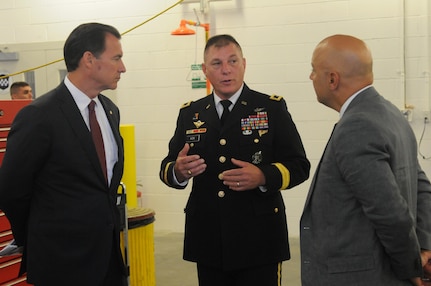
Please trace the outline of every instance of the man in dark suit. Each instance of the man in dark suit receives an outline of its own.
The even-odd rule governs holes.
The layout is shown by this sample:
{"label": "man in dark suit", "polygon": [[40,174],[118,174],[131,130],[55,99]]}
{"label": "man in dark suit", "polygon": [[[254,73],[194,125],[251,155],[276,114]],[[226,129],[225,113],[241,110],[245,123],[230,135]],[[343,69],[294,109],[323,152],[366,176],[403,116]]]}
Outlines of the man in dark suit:
{"label": "man in dark suit", "polygon": [[[105,89],[116,89],[121,73],[126,72],[122,59],[121,36],[114,27],[97,23],[79,25],[70,35],[64,44],[64,56],[68,72],[66,78],[58,87],[37,99],[18,113],[12,125],[7,144],[7,150],[0,171],[0,206],[10,221],[16,243],[24,246],[22,271],[27,270],[27,281],[38,286],[62,285],[79,286],[111,285],[115,286],[126,285],[127,281],[119,243],[120,221],[116,203],[117,191],[123,172],[123,143],[119,131],[120,112],[111,100],[99,93]],[[89,118],[88,104],[95,100],[95,114],[101,131],[104,160],[100,159],[92,135],[95,131]]]}
{"label": "man in dark suit", "polygon": [[418,163],[416,138],[409,124],[398,108],[382,97],[373,86],[372,58],[371,53],[364,42],[354,37],[345,35],[334,35],[325,39],[317,45],[312,57],[312,71],[310,76],[319,102],[339,112],[340,118],[333,131],[312,181],[301,220],[301,238],[302,286],[324,286],[341,285],[374,286],[421,285],[422,268],[431,256],[431,184]]}
{"label": "man in dark suit", "polygon": [[[308,178],[310,165],[306,157],[302,142],[283,99],[278,96],[270,96],[251,90],[243,81],[246,63],[240,46],[234,38],[229,35],[218,35],[209,39],[205,48],[204,55],[203,71],[214,87],[213,93],[197,101],[186,104],[180,110],[175,133],[169,144],[169,153],[161,165],[160,178],[168,186],[179,189],[185,188],[189,179],[193,178],[193,186],[185,210],[186,217],[184,255],[185,260],[197,262],[199,286],[249,286],[258,285],[273,286],[280,285],[281,271],[281,262],[290,258],[286,220],[285,207],[280,190],[294,187]],[[222,100],[231,100],[224,111]]]}

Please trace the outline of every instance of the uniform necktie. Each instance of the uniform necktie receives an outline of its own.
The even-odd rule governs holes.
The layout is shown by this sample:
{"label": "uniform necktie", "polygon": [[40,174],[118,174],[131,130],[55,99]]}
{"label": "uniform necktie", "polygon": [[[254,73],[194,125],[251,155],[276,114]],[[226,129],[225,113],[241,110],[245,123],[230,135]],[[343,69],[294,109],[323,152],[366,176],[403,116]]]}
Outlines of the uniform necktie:
{"label": "uniform necktie", "polygon": [[106,180],[107,180],[107,173],[106,160],[104,144],[102,135],[101,130],[96,117],[95,110],[95,105],[96,103],[93,99],[88,106],[89,110],[89,120],[91,133],[96,149],[99,160],[100,163]]}
{"label": "uniform necktie", "polygon": [[223,106],[223,111],[222,115],[220,119],[221,123],[221,126],[223,126],[230,112],[229,107],[232,103],[230,100],[222,100],[221,103]]}

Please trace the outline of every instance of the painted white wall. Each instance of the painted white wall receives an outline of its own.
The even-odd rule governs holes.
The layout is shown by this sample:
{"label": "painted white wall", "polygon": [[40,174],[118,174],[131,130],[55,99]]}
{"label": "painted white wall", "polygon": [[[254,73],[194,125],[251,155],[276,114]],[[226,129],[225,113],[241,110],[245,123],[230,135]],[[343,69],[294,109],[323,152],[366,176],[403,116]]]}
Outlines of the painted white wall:
{"label": "painted white wall", "polygon": [[[402,110],[406,104],[414,106],[412,125],[419,141],[423,126],[423,110],[430,110],[430,5],[427,0],[250,0],[227,0],[210,3],[207,13],[200,13],[200,3],[180,4],[123,36],[124,61],[127,69],[116,91],[105,92],[120,106],[123,124],[135,124],[137,167],[137,180],[142,186],[144,206],[154,209],[156,213],[155,231],[183,231],[184,219],[183,211],[190,189],[181,191],[168,188],[158,178],[160,162],[167,152],[167,144],[173,133],[179,108],[182,103],[205,96],[206,89],[191,89],[191,82],[187,80],[191,64],[201,63],[205,39],[204,30],[198,26],[196,36],[171,36],[170,32],[176,29],[181,19],[196,20],[194,9],[202,22],[208,22],[211,26],[210,34],[231,33],[241,44],[247,61],[246,82],[251,88],[270,94],[277,94],[284,97],[302,138],[314,172],[333,125],[337,120],[338,114],[318,103],[309,79],[311,54],[316,44],[325,37],[337,33],[351,34],[365,40],[370,46],[374,55],[375,87]],[[62,57],[61,45],[73,28],[84,22],[97,21],[113,25],[124,32],[144,22],[177,2],[173,0],[13,0],[0,5],[0,50],[20,51],[20,61],[13,63],[0,62],[0,68],[14,72],[38,66]],[[299,220],[311,179],[294,189],[283,191],[286,204],[291,236],[299,236]],[[57,70],[65,67],[62,62],[36,71],[37,94],[40,95],[58,84]],[[426,157],[431,155],[431,125],[427,125],[421,150]],[[424,170],[431,176],[431,162],[420,158]],[[13,80],[21,80],[23,75],[16,75]]]}

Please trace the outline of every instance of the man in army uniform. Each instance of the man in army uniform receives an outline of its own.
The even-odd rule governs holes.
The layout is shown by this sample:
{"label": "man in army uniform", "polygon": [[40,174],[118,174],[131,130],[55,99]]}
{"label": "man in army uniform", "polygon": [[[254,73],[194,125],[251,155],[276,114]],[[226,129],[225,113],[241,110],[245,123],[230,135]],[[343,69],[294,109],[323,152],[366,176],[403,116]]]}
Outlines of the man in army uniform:
{"label": "man in army uniform", "polygon": [[251,90],[243,81],[246,64],[241,47],[231,35],[218,35],[209,39],[205,48],[202,69],[214,88],[213,93],[199,100],[185,104],[180,111],[175,132],[169,144],[169,154],[161,163],[160,178],[169,187],[183,190],[193,176],[193,186],[185,210],[186,217],[184,255],[185,260],[197,262],[199,286],[263,286],[281,285],[281,262],[290,258],[285,208],[280,190],[291,188],[305,181],[309,175],[310,164],[306,157],[302,142],[283,98],[278,96],[270,96]]}

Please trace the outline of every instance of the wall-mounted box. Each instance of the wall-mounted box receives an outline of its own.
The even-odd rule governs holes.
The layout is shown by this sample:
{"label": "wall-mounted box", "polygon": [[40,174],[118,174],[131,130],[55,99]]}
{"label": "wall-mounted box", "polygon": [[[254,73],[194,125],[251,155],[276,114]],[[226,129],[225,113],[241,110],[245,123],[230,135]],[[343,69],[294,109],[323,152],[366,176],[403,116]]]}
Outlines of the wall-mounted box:
{"label": "wall-mounted box", "polygon": [[15,52],[0,52],[0,61],[18,61],[19,59],[19,53]]}

